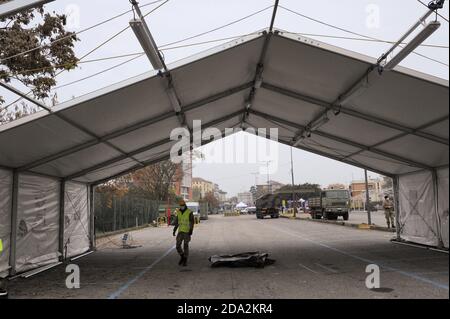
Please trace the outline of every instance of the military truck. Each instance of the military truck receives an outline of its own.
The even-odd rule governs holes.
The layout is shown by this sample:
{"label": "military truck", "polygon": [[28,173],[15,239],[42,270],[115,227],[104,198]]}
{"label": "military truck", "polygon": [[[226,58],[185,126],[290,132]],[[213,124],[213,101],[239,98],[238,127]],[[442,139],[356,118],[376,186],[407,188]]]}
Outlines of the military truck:
{"label": "military truck", "polygon": [[349,216],[350,198],[348,190],[324,190],[315,196],[311,197],[308,201],[309,213],[313,219],[320,219],[337,220],[339,216],[342,216],[344,220],[348,220]]}
{"label": "military truck", "polygon": [[256,216],[258,219],[262,219],[267,216],[269,216],[272,218],[279,218],[279,209],[281,206],[281,199],[275,194],[267,194],[260,197],[256,200]]}

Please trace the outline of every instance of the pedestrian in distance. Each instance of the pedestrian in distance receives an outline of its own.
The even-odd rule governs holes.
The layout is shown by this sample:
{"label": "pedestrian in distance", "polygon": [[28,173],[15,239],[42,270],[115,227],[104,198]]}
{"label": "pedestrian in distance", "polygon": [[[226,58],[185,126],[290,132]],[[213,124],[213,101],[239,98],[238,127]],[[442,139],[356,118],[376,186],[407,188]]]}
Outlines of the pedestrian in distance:
{"label": "pedestrian in distance", "polygon": [[[194,215],[192,211],[188,208],[184,200],[179,201],[179,207],[176,211],[176,215],[174,223],[173,236],[176,236],[176,248],[178,253],[180,257],[179,265],[187,266],[187,262],[189,254],[189,242],[191,241],[191,237],[193,233],[194,223]],[[176,233],[178,229],[178,235]]]}
{"label": "pedestrian in distance", "polygon": [[384,197],[383,206],[385,212],[385,216],[388,228],[395,228],[394,214],[393,211],[393,203],[389,197],[387,195]]}

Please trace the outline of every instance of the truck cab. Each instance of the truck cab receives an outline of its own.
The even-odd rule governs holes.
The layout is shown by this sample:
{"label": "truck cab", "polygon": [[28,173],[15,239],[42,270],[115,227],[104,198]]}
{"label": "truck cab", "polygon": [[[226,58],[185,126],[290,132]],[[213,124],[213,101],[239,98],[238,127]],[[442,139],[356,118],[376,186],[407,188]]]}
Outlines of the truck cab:
{"label": "truck cab", "polygon": [[320,196],[316,196],[309,199],[309,209],[312,219],[322,219],[337,220],[339,216],[342,216],[344,220],[349,220],[349,210],[350,198],[349,191],[345,190],[324,190],[320,192]]}

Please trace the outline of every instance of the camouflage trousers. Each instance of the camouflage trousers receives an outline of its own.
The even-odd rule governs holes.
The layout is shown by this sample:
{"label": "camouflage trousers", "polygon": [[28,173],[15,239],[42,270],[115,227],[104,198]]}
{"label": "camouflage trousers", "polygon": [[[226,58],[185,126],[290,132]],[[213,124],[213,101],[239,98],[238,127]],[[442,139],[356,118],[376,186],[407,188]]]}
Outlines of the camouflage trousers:
{"label": "camouflage trousers", "polygon": [[385,209],[385,216],[388,228],[393,227],[395,227],[395,224],[394,213],[392,209]]}
{"label": "camouflage trousers", "polygon": [[[178,232],[176,239],[176,249],[180,256],[183,256],[187,258],[189,254],[189,243],[191,239],[191,236],[187,233],[182,232]],[[182,247],[183,244],[183,249]]]}

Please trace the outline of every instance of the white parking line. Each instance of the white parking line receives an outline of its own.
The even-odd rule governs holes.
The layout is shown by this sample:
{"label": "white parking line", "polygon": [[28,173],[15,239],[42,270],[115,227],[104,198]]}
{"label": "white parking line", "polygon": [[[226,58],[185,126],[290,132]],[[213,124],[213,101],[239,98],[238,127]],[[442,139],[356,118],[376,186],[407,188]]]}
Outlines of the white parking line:
{"label": "white parking line", "polygon": [[320,273],[315,271],[308,267],[300,263],[299,266],[300,266],[305,269],[315,274],[320,275]]}
{"label": "white parking line", "polygon": [[[363,262],[369,264],[373,264],[377,262],[352,254],[339,249],[311,239],[300,235],[292,231],[286,231],[285,229],[274,226],[268,225],[266,226],[277,230],[284,233],[304,240],[319,246],[323,247],[341,254]],[[385,269],[389,271],[393,271],[403,275],[432,285],[435,287],[443,289],[449,291],[449,285],[439,282],[417,275],[413,273],[396,268],[385,265],[379,264],[380,267]]]}
{"label": "white parking line", "polygon": [[330,272],[334,273],[338,273],[339,272],[331,268],[326,266],[319,263],[314,263],[318,266]]}
{"label": "white parking line", "polygon": [[133,284],[143,276],[146,272],[150,270],[163,259],[172,252],[175,248],[175,246],[172,246],[171,248],[167,250],[167,251],[151,264],[139,273],[132,279],[119,288],[119,289],[109,296],[108,299],[116,299]]}

